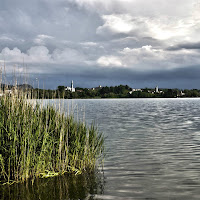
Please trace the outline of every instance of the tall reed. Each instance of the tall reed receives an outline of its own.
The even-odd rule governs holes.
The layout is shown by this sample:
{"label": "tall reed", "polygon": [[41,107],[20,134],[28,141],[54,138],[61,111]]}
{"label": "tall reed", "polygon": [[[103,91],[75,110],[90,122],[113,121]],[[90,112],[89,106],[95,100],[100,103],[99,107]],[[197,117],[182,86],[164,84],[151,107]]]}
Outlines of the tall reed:
{"label": "tall reed", "polygon": [[104,138],[92,124],[90,128],[82,122],[74,120],[73,116],[67,115],[58,111],[55,107],[50,105],[42,106],[37,103],[34,105],[27,100],[27,95],[18,95],[20,94],[11,96],[5,95],[0,99],[0,179],[1,183],[11,183],[20,181],[24,181],[30,178],[33,179],[37,177],[48,177],[69,172],[77,174],[87,171],[91,171],[95,168],[97,159],[102,155],[104,148]]}

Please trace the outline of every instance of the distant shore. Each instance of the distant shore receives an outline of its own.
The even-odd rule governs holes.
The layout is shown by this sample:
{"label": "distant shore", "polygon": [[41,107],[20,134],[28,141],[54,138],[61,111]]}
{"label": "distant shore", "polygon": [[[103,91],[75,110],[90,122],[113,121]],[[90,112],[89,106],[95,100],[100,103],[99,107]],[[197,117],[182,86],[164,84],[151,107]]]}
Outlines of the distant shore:
{"label": "distant shore", "polygon": [[196,97],[200,97],[200,89],[185,89],[183,90],[175,88],[176,89],[162,88],[158,88],[158,86],[154,88],[132,88],[127,85],[111,86],[110,87],[106,86],[105,87],[99,86],[95,88],[85,88],[77,87],[75,88],[71,87],[59,86],[54,90],[50,89],[46,89],[34,88],[31,85],[25,84],[17,86],[7,85],[7,86],[2,84],[1,87],[2,95],[7,93],[11,94],[19,90],[22,90],[30,94],[32,98],[37,99],[56,99],[60,98],[69,99],[94,99],[117,98],[179,98]]}
{"label": "distant shore", "polygon": [[56,90],[47,90],[35,88],[33,90],[36,95],[36,98],[54,98],[75,99],[95,99],[116,98],[177,98],[196,97],[200,97],[200,90],[196,89],[192,89],[190,90],[186,89],[182,90],[178,89],[158,88],[159,87],[153,88],[148,88],[138,89],[132,88],[127,85],[121,85],[112,87],[114,86],[109,87],[107,86],[103,87],[101,86],[94,88],[81,88],[79,87],[73,88],[73,91],[70,91],[70,89],[68,86],[67,88],[63,86],[58,86]]}

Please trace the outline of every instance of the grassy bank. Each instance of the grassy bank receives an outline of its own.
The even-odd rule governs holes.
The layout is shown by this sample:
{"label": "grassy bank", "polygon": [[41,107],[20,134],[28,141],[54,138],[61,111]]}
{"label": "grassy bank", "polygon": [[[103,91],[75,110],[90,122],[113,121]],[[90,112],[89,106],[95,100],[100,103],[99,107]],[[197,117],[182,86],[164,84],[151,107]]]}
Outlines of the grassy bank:
{"label": "grassy bank", "polygon": [[5,95],[0,100],[0,179],[1,183],[11,183],[20,181],[24,181],[30,178],[33,179],[37,177],[47,177],[62,174],[67,172],[72,173],[81,173],[85,171],[89,171],[94,170],[97,159],[102,155],[104,138],[97,130],[94,126],[88,127],[82,122],[75,121],[73,117],[60,112],[53,106],[48,105],[45,108],[38,104],[34,105],[28,102],[26,98],[14,96],[10,97]]}

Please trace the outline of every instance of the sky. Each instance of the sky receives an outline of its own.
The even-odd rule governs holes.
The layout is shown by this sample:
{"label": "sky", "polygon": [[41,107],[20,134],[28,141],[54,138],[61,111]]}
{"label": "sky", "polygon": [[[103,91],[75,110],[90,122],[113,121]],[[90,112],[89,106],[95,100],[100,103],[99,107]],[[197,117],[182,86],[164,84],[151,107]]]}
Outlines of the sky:
{"label": "sky", "polygon": [[27,74],[30,85],[38,85],[42,88],[56,89],[58,85],[70,85],[71,80],[74,80],[74,87],[95,87],[99,85],[106,86],[113,86],[121,84],[127,84],[134,88],[154,87],[158,85],[161,88],[200,88],[200,0],[100,0],[11,0],[0,0],[0,66],[5,66],[8,79],[12,83],[12,78],[10,78],[14,72],[19,75]]}

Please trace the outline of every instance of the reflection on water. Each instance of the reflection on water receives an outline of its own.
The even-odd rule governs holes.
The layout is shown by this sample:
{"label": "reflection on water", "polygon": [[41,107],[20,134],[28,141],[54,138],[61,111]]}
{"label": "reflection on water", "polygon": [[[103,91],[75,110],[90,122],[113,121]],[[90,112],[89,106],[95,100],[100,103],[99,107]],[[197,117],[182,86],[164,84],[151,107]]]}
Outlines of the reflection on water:
{"label": "reflection on water", "polygon": [[[104,164],[104,175],[98,176],[95,174],[91,176],[66,177],[63,179],[59,177],[45,180],[40,180],[32,186],[28,187],[18,185],[8,188],[1,189],[2,199],[131,199],[136,200],[141,199],[150,200],[195,200],[200,199],[200,99],[106,99],[102,100],[63,100],[64,107],[63,111],[72,110],[77,119],[83,119],[89,124],[94,120],[97,124],[99,129],[106,137],[105,148],[106,146],[106,156]],[[55,100],[51,103],[58,104],[59,100]]]}
{"label": "reflection on water", "polygon": [[0,186],[0,199],[3,200],[40,200],[38,199],[45,200],[57,200],[80,199],[94,199],[94,195],[97,194],[102,195],[104,190],[104,177],[102,173],[91,173],[93,174],[76,175],[78,176],[73,175],[69,175],[61,176],[45,179],[40,179],[36,180],[33,184],[31,182],[22,184],[15,184],[11,186]]}

